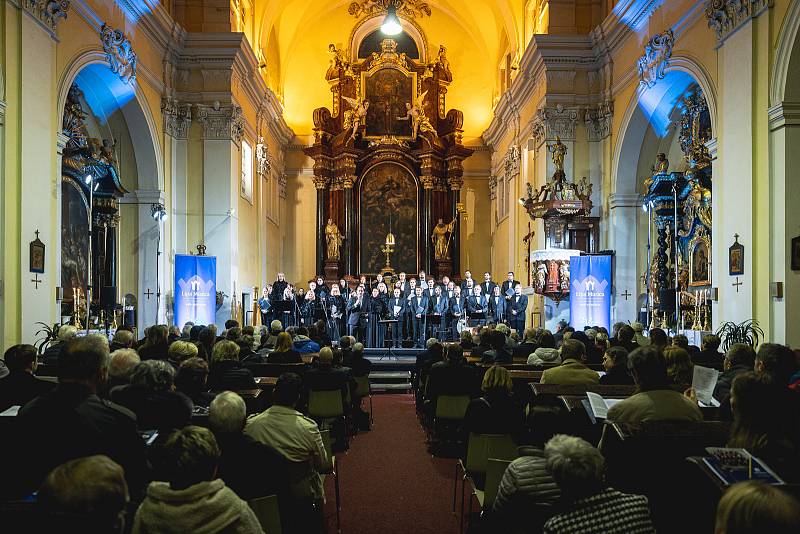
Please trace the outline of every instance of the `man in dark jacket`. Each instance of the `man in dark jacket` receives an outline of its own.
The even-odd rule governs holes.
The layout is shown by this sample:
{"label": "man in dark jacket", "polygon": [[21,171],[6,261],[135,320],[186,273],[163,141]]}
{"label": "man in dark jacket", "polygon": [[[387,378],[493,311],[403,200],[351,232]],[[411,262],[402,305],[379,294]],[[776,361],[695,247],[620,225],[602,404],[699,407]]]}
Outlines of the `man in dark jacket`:
{"label": "man in dark jacket", "polygon": [[536,330],[532,328],[528,328],[524,332],[523,342],[513,348],[513,357],[523,358],[527,361],[528,356],[534,352],[538,348],[538,344],[536,342]]}
{"label": "man in dark jacket", "polygon": [[239,360],[239,346],[231,341],[220,341],[214,345],[209,376],[209,389],[214,391],[256,389],[257,387],[252,372],[242,366]]}
{"label": "man in dark jacket", "polygon": [[693,364],[716,369],[719,371],[724,371],[724,356],[718,352],[721,341],[718,336],[711,334],[703,335],[701,346],[701,350],[698,352],[690,353]]}
{"label": "man in dark jacket", "polygon": [[107,345],[93,335],[67,343],[62,351],[59,369],[59,384],[50,392],[29,402],[20,411],[17,421],[20,425],[14,463],[6,463],[7,472],[2,478],[15,486],[17,496],[25,495],[37,487],[50,470],[70,459],[104,453],[124,468],[126,480],[133,496],[139,495],[148,477],[144,443],[137,431],[135,415],[127,409],[96,396],[97,389],[106,381],[109,355]]}
{"label": "man in dark jacket", "polygon": [[356,383],[349,368],[333,366],[333,350],[329,347],[323,347],[320,351],[317,360],[317,366],[307,371],[304,377],[304,386],[307,391],[321,391],[342,390],[343,403],[349,387],[352,392],[356,387]]}
{"label": "man in dark jacket", "polygon": [[36,368],[36,362],[37,352],[35,346],[24,344],[19,344],[11,347],[4,353],[4,359],[9,371],[9,375],[0,381],[0,413],[12,406],[23,406],[33,399],[50,391],[55,387],[55,383],[38,379],[33,374]]}
{"label": "man in dark jacket", "polygon": [[427,397],[430,402],[430,414],[435,413],[436,402],[438,397],[442,395],[472,395],[477,392],[478,380],[475,368],[467,364],[463,356],[463,351],[459,345],[448,345],[446,359],[432,365],[429,374],[428,393]]}
{"label": "man in dark jacket", "polygon": [[727,399],[734,378],[740,374],[753,370],[756,355],[751,346],[741,343],[732,344],[726,353],[723,365],[723,372],[719,375],[717,383],[715,387],[713,396],[721,402]]}
{"label": "man in dark jacket", "polygon": [[220,447],[221,451],[217,476],[243,500],[247,500],[275,494],[282,500],[287,496],[288,481],[286,460],[271,447],[256,440],[243,432],[246,419],[246,406],[244,400],[234,392],[226,391],[216,396],[209,406],[209,425]]}
{"label": "man in dark jacket", "polygon": [[73,339],[77,336],[77,328],[72,325],[63,325],[58,329],[57,341],[49,346],[44,352],[41,358],[41,363],[48,365],[57,365],[59,360],[60,353],[67,342]]}

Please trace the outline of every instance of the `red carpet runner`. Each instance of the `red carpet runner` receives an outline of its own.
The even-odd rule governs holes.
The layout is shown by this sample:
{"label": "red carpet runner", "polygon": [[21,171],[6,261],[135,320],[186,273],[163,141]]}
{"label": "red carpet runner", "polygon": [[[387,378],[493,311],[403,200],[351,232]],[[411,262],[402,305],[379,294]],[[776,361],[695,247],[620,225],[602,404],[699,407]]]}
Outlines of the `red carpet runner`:
{"label": "red carpet runner", "polygon": [[[427,534],[453,534],[458,532],[458,518],[451,513],[454,466],[455,460],[433,458],[426,450],[424,433],[417,419],[412,394],[373,395],[374,425],[370,432],[361,432],[352,440],[350,451],[338,455],[342,504],[342,534],[401,534],[406,533]],[[328,532],[336,533],[334,491],[333,480],[328,478],[325,486],[328,503],[326,510]]]}

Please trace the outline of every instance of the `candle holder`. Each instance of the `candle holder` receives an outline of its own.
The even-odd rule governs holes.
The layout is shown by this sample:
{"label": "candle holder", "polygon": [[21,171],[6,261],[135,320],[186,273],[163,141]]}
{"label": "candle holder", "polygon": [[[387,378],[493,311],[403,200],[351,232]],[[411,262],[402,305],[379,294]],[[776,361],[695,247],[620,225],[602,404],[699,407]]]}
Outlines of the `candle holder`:
{"label": "candle holder", "polygon": [[390,273],[394,274],[394,270],[390,264],[390,256],[394,251],[394,247],[396,243],[395,237],[390,231],[386,237],[385,243],[380,249],[382,253],[386,255],[386,263],[382,270],[382,273]]}

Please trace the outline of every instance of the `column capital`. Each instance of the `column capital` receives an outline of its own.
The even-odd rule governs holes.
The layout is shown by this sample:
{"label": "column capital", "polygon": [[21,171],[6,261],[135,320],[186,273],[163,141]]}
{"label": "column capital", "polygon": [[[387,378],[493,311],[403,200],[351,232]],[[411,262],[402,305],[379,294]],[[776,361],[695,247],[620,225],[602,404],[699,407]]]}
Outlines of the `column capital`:
{"label": "column capital", "polygon": [[706,2],[705,15],[708,20],[708,25],[716,34],[718,41],[718,46],[722,46],[727,38],[737,29],[751,19],[756,17],[773,6],[774,0],[711,0]]}
{"label": "column capital", "polygon": [[54,36],[56,32],[58,23],[62,19],[66,19],[70,6],[70,0],[21,0],[22,8],[38,21]]}
{"label": "column capital", "polygon": [[187,139],[189,127],[192,119],[191,104],[187,103],[181,103],[175,98],[171,96],[162,96],[161,108],[164,124],[164,130],[165,134],[176,139]]}
{"label": "column capital", "polygon": [[203,140],[232,140],[238,145],[240,144],[244,133],[244,120],[241,107],[233,103],[223,104],[217,101],[210,105],[200,104],[195,105],[196,116],[198,120],[203,126]]}
{"label": "column capital", "polygon": [[574,141],[576,127],[578,116],[578,110],[574,108],[566,108],[562,104],[558,104],[554,107],[544,107],[539,109],[530,123],[530,129],[536,149],[548,140],[554,140],[558,137],[565,141]]}
{"label": "column capital", "polygon": [[584,116],[584,120],[587,131],[588,142],[598,142],[610,136],[613,116],[613,101],[606,100],[598,104],[596,108],[587,108]]}
{"label": "column capital", "polygon": [[6,108],[6,103],[2,100],[0,100],[0,126],[4,125],[5,112]]}
{"label": "column capital", "polygon": [[639,208],[642,206],[643,198],[639,193],[616,193],[611,195],[608,197],[609,209],[624,208]]}
{"label": "column capital", "polygon": [[70,139],[69,135],[62,132],[57,132],[56,137],[57,153],[62,155],[63,151]]}

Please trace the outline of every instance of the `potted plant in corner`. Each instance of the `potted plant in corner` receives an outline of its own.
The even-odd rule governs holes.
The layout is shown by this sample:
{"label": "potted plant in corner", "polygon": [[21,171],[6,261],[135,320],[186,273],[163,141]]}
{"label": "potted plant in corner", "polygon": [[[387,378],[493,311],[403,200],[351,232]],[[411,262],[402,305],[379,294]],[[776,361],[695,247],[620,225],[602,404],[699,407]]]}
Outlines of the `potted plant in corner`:
{"label": "potted plant in corner", "polygon": [[756,320],[748,320],[741,323],[730,321],[721,324],[716,334],[721,340],[721,349],[726,352],[734,343],[743,343],[749,345],[755,350],[760,342],[764,337],[764,333]]}

